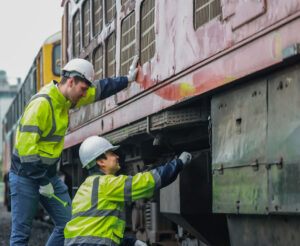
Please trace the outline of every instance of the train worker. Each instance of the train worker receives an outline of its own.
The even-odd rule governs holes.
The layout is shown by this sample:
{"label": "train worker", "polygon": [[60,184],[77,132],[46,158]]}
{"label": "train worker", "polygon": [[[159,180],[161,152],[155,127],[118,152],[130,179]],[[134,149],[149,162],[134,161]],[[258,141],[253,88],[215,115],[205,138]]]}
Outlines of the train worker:
{"label": "train worker", "polygon": [[[12,220],[12,228],[10,240],[10,245],[27,245],[33,220],[39,201],[49,214],[54,223],[55,227],[47,243],[48,246],[53,245],[58,246],[64,244],[64,229],[65,225],[71,218],[71,200],[67,190],[67,187],[56,174],[56,165],[60,158],[63,147],[65,133],[68,126],[68,112],[70,108],[88,104],[108,97],[127,87],[137,76],[138,69],[136,68],[138,57],[135,57],[131,66],[128,76],[98,80],[94,81],[94,71],[93,66],[89,61],[77,58],[69,61],[62,70],[62,78],[60,83],[53,81],[41,89],[40,92],[33,96],[23,112],[16,134],[15,143],[12,156],[12,161],[10,174]],[[56,200],[52,197],[54,193],[61,199],[70,202],[68,206],[64,207]]]}
{"label": "train worker", "polygon": [[[82,143],[79,150],[79,156],[83,167],[88,169],[90,174],[78,190],[73,200],[72,207],[72,220],[68,222],[65,228],[65,245],[69,246],[90,245],[101,245],[114,246],[127,244],[122,241],[125,227],[125,202],[132,202],[138,199],[151,197],[155,191],[168,185],[174,181],[181,170],[185,166],[191,162],[192,157],[190,153],[184,152],[176,159],[148,172],[138,173],[133,176],[129,176],[123,175],[115,176],[116,172],[120,169],[119,160],[119,156],[113,152],[120,146],[114,146],[104,138],[96,136],[91,136]],[[133,245],[140,246],[144,243],[138,240]]]}

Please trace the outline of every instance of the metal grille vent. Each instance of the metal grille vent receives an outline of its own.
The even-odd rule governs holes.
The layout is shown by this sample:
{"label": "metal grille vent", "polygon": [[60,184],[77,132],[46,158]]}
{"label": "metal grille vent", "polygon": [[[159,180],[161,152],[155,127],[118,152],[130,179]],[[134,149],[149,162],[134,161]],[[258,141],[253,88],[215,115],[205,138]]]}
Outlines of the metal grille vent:
{"label": "metal grille vent", "polygon": [[155,33],[154,29],[155,11],[155,0],[146,0],[142,3],[141,12],[141,64],[143,64],[150,60],[154,55],[155,51]]}
{"label": "metal grille vent", "polygon": [[84,2],[83,9],[83,42],[83,46],[86,47],[87,47],[90,41],[90,2],[91,1],[87,0]]}
{"label": "metal grille vent", "polygon": [[98,46],[95,50],[94,52],[93,63],[95,71],[95,79],[102,79],[103,77],[103,51],[102,46]]}
{"label": "metal grille vent", "polygon": [[101,33],[103,24],[103,19],[102,4],[102,0],[93,0],[93,34],[94,36],[100,33]]}
{"label": "metal grille vent", "polygon": [[116,14],[116,1],[114,0],[105,0],[106,6],[105,4],[106,8],[106,23],[108,23],[112,22]]}
{"label": "metal grille vent", "polygon": [[196,29],[208,22],[214,18],[221,14],[221,5],[220,0],[194,0],[194,28]]}
{"label": "metal grille vent", "polygon": [[115,42],[116,44],[115,33],[112,33],[107,40],[106,63],[107,72],[106,77],[115,77],[116,71],[116,62],[115,57],[116,49]]}
{"label": "metal grille vent", "polygon": [[128,72],[135,53],[135,41],[136,43],[135,36],[135,12],[132,12],[131,14],[124,19],[122,23],[121,46],[121,75],[126,75]]}
{"label": "metal grille vent", "polygon": [[79,57],[80,49],[80,25],[79,12],[78,12],[74,15],[73,22],[73,57]]}

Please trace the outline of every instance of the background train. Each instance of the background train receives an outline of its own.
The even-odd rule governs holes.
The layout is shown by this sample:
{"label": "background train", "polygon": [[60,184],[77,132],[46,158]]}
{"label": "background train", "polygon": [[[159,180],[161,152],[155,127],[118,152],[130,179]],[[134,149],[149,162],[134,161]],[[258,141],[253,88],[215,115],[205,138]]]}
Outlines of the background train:
{"label": "background train", "polygon": [[154,198],[141,200],[128,206],[128,232],[150,244],[169,245],[229,245],[233,246],[262,245],[297,245],[300,239],[298,231],[300,223],[300,190],[299,186],[300,164],[299,144],[300,134],[299,92],[300,88],[299,56],[300,50],[300,2],[296,0],[166,0],[162,1],[148,0],[63,0],[62,39],[62,65],[73,58],[78,57],[90,60],[95,65],[96,79],[126,75],[134,55],[140,55],[140,65],[137,81],[124,91],[103,101],[74,110],[70,114],[70,121],[61,161],[58,168],[73,196],[86,176],[78,157],[78,148],[85,138],[92,135],[101,135],[122,146],[120,153],[124,173],[133,174],[139,171],[148,170],[173,158],[184,150],[192,152],[194,158],[191,166],[185,170],[172,185],[162,190]]}
{"label": "background train", "polygon": [[3,138],[3,152],[2,180],[4,181],[5,185],[4,203],[10,212],[10,192],[8,175],[11,163],[11,154],[14,144],[14,138],[18,123],[26,106],[32,95],[36,94],[45,84],[51,82],[51,80],[60,80],[61,60],[61,31],[52,35],[45,40],[38,53],[34,59],[26,76],[16,96],[10,106],[2,122]]}

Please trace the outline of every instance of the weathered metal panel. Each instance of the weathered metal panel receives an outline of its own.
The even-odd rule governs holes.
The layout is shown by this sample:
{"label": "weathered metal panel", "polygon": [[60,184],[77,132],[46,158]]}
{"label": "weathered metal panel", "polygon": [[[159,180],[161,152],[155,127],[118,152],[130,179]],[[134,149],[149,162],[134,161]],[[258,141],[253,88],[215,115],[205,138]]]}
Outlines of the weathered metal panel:
{"label": "weathered metal panel", "polygon": [[300,212],[300,153],[299,149],[300,143],[300,92],[300,66],[299,64],[273,74],[269,80],[268,91],[269,108],[268,113],[268,128],[267,155],[268,163],[278,163],[270,168],[270,211],[275,213],[290,212]]}
{"label": "weathered metal panel", "polygon": [[266,246],[270,245],[275,246],[281,246],[285,245],[292,246],[298,246],[300,241],[300,236],[299,232],[300,224],[300,216],[261,216],[249,215],[251,216],[243,215],[229,215],[227,217],[230,236],[230,246]]}
{"label": "weathered metal panel", "polygon": [[265,80],[260,80],[246,86],[235,88],[218,96],[213,97],[211,105],[212,129],[212,161],[213,169],[251,165],[257,163],[265,163],[266,130],[267,126],[267,98],[267,84]]}
{"label": "weathered metal panel", "polygon": [[270,193],[269,196],[269,209],[270,213],[299,213],[300,211],[300,166],[299,161],[295,164],[282,164],[285,166],[281,167],[277,165],[272,166],[269,172]]}
{"label": "weathered metal panel", "polygon": [[267,206],[268,208],[268,171],[264,166],[260,166],[257,170],[252,167],[245,167],[224,169],[222,174],[215,169],[213,173],[213,212],[218,213],[230,213],[263,214],[268,213]]}
{"label": "weathered metal panel", "polygon": [[296,162],[300,160],[300,153],[299,149],[300,143],[300,88],[300,65],[296,65],[274,74],[270,77],[268,87],[268,98],[269,102],[268,117],[268,140],[267,144],[268,148],[268,162],[279,162],[282,158],[285,165]]}
{"label": "weathered metal panel", "polygon": [[268,172],[264,165],[266,161],[267,107],[267,80],[261,79],[244,86],[239,86],[212,98],[211,106],[212,126],[212,157],[213,179],[213,211],[217,213],[257,213],[261,214],[269,212],[265,210],[268,205]]}
{"label": "weathered metal panel", "polygon": [[[213,212],[228,213],[254,213],[258,214],[267,213],[299,213],[300,207],[300,155],[299,151],[300,141],[300,115],[299,111],[300,101],[299,95],[300,91],[300,65],[297,64],[278,71],[265,78],[260,79],[256,82],[243,87],[232,89],[212,99],[212,155],[213,177]],[[255,101],[250,100],[249,94],[255,97]]]}

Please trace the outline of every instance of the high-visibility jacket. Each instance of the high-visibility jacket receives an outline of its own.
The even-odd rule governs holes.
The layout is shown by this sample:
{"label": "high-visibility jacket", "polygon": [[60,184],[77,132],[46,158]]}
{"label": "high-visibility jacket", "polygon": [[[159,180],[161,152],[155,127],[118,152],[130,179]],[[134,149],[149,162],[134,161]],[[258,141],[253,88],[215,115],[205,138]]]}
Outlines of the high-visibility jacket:
{"label": "high-visibility jacket", "polygon": [[78,190],[72,202],[72,219],[67,224],[64,231],[65,239],[65,245],[69,246],[76,245],[99,245],[116,246],[120,244],[122,240],[126,223],[125,220],[125,202],[132,202],[142,198],[148,198],[152,196],[154,191],[164,187],[175,180],[178,174],[183,169],[182,160],[176,159],[149,172],[139,173],[133,176],[119,175],[121,176],[106,175],[101,172],[94,173],[85,180]]}
{"label": "high-visibility jacket", "polygon": [[81,98],[75,106],[63,96],[56,86],[57,82],[53,81],[41,89],[40,92],[33,96],[25,109],[17,128],[15,145],[13,150],[11,171],[22,176],[29,177],[38,180],[40,185],[44,185],[49,183],[49,177],[55,176],[56,170],[56,164],[60,157],[63,148],[64,138],[68,125],[68,112],[71,107],[79,107],[107,97],[119,91],[128,85],[127,77],[118,77],[114,79],[107,79],[95,81],[96,87],[89,87],[86,97]]}

